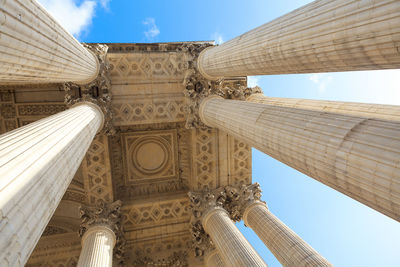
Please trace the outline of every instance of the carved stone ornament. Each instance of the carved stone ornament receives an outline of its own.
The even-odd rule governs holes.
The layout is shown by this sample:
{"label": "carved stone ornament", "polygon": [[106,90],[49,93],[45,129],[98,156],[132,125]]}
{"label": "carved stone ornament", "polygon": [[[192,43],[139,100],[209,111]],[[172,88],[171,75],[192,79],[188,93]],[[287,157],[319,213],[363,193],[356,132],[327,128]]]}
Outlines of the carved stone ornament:
{"label": "carved stone ornament", "polygon": [[134,260],[133,265],[133,266],[138,267],[162,267],[166,266],[171,267],[185,267],[189,266],[188,261],[188,257],[187,252],[183,251],[178,251],[180,252],[175,252],[171,255],[169,257],[157,260],[150,259],[149,257],[145,257]]}
{"label": "carved stone ornament", "polygon": [[223,188],[219,188],[211,192],[210,191],[200,192],[190,192],[188,193],[191,204],[190,205],[193,214],[192,215],[190,225],[190,231],[193,239],[192,244],[196,257],[204,256],[206,252],[215,249],[211,239],[204,229],[201,221],[203,216],[211,209],[218,207],[223,207],[225,200],[225,193]]}
{"label": "carved stone ornament", "polygon": [[211,95],[218,95],[226,99],[244,100],[252,94],[255,93],[262,93],[261,88],[257,86],[249,89],[246,85],[247,81],[246,77],[236,77],[227,79],[209,80],[205,77],[201,75],[197,68],[197,63],[196,62],[201,51],[210,46],[210,44],[206,43],[200,45],[196,44],[184,45],[180,48],[181,51],[188,52],[190,56],[188,67],[183,82],[185,88],[184,93],[186,101],[186,113],[187,117],[186,122],[186,128],[206,128],[207,126],[201,122],[199,115],[199,108],[202,100]]}
{"label": "carved stone ornament", "polygon": [[242,185],[237,187],[231,186],[225,186],[225,192],[226,200],[223,206],[229,213],[232,220],[235,221],[240,221],[247,206],[255,202],[264,202],[260,200],[261,196],[261,191],[259,183],[255,183],[251,185]]}
{"label": "carved stone ornament", "polygon": [[93,226],[97,226],[101,225],[109,227],[116,235],[116,243],[114,249],[114,255],[116,259],[117,264],[121,266],[123,265],[123,261],[124,249],[126,241],[124,237],[123,230],[121,223],[121,208],[122,202],[118,200],[112,203],[106,203],[102,200],[99,200],[96,206],[81,206],[80,211],[81,219],[81,223],[79,231],[79,235],[82,237],[89,228]]}
{"label": "carved stone ornament", "polygon": [[97,78],[88,84],[82,85],[70,82],[64,83],[62,86],[65,92],[65,99],[64,101],[67,106],[71,106],[79,102],[85,101],[94,103],[100,107],[105,117],[104,128],[103,126],[102,132],[109,135],[113,135],[115,132],[112,123],[111,92],[110,93],[111,83],[109,76],[110,66],[106,57],[108,48],[106,45],[100,44],[91,45],[85,44],[83,45],[97,56],[99,63],[99,72]]}

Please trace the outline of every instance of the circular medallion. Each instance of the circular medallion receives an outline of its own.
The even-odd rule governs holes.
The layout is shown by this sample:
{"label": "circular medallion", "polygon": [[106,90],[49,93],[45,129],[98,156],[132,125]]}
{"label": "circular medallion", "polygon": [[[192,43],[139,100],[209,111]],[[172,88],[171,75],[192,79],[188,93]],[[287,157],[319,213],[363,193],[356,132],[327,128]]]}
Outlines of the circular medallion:
{"label": "circular medallion", "polygon": [[131,152],[131,157],[132,163],[136,169],[145,174],[152,174],[160,172],[164,168],[168,161],[169,153],[169,148],[162,142],[158,139],[154,138],[141,138],[135,143]]}

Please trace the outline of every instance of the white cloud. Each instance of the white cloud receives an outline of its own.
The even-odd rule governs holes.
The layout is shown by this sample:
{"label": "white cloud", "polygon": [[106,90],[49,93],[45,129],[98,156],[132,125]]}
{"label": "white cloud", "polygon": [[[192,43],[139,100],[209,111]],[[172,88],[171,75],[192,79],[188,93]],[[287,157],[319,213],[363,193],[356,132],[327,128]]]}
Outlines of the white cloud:
{"label": "white cloud", "polygon": [[223,43],[224,42],[223,38],[221,34],[217,32],[215,32],[212,36],[211,38],[215,41],[215,43],[219,45]]}
{"label": "white cloud", "polygon": [[155,22],[155,20],[156,19],[148,17],[150,18],[146,18],[145,22],[144,20],[143,22],[143,26],[144,24],[147,28],[147,32],[146,30],[144,33],[146,37],[146,38],[150,40],[154,38],[160,34],[160,31],[157,26]]}
{"label": "white cloud", "polygon": [[100,3],[102,7],[106,10],[109,10],[109,4],[110,0],[100,0]]}
{"label": "white cloud", "polygon": [[249,87],[253,87],[258,86],[259,78],[256,76],[248,76],[247,79],[247,86]]}
{"label": "white cloud", "polygon": [[316,73],[314,74],[310,74],[309,76],[309,80],[310,80],[316,84],[318,88],[318,92],[321,93],[325,92],[328,84],[332,82],[333,78],[330,74],[324,73]]}
{"label": "white cloud", "polygon": [[[76,0],[38,0],[44,7],[67,31],[73,35],[78,38],[83,32],[87,31],[92,22],[92,20],[95,15],[95,10],[98,3],[94,0],[85,0],[78,4]],[[108,10],[110,0],[97,0],[104,9]]]}

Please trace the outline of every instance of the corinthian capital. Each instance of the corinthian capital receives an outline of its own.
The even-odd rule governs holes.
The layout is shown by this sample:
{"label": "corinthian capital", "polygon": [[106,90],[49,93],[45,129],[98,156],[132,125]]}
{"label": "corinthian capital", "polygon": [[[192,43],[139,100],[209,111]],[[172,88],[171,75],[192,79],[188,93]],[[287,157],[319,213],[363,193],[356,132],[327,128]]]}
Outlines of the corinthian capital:
{"label": "corinthian capital", "polygon": [[246,208],[250,205],[256,202],[264,202],[260,200],[261,196],[261,191],[259,183],[255,183],[251,185],[242,185],[237,187],[233,186],[225,186],[225,192],[226,200],[224,204],[224,208],[230,213],[230,217],[235,221],[240,221]]}
{"label": "corinthian capital", "polygon": [[211,95],[217,95],[227,99],[244,100],[252,94],[255,93],[262,93],[261,88],[257,86],[252,88],[247,87],[247,81],[246,77],[221,78],[217,80],[212,80],[201,74],[196,63],[199,55],[203,50],[209,48],[210,44],[207,43],[203,44],[186,44],[181,47],[180,51],[187,52],[189,60],[188,66],[183,83],[185,88],[184,93],[186,100],[186,128],[202,128],[207,127],[201,120],[199,116],[199,108],[202,100]]}
{"label": "corinthian capital", "polygon": [[105,203],[102,199],[94,206],[81,206],[80,209],[81,223],[79,231],[79,235],[82,237],[89,228],[95,226],[102,226],[107,227],[113,231],[116,237],[116,243],[114,249],[114,254],[116,259],[118,263],[122,263],[125,243],[125,239],[123,233],[123,229],[121,223],[121,208],[122,202],[119,200],[112,203]]}
{"label": "corinthian capital", "polygon": [[225,196],[224,189],[220,188],[213,191],[197,192],[189,192],[190,203],[191,201],[190,207],[193,213],[191,219],[191,226],[190,231],[193,237],[192,244],[193,248],[195,252],[195,256],[202,256],[208,251],[215,249],[211,239],[204,229],[202,223],[202,219],[205,214],[215,208],[223,207],[225,200]]}
{"label": "corinthian capital", "polygon": [[99,64],[98,75],[94,80],[86,84],[79,84],[68,82],[63,84],[63,88],[65,92],[65,99],[64,101],[67,106],[71,106],[77,103],[84,101],[94,103],[100,107],[105,117],[105,123],[102,132],[109,134],[114,134],[115,131],[112,125],[111,93],[111,82],[109,77],[110,65],[106,57],[108,49],[108,46],[101,44],[95,44],[91,45],[85,44],[83,45],[97,57]]}

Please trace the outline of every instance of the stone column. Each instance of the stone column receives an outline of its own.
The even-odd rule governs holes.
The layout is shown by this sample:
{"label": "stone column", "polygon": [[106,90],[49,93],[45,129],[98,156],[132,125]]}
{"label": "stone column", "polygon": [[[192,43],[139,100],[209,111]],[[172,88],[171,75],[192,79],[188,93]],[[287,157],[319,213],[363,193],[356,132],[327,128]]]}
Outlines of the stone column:
{"label": "stone column", "polygon": [[65,82],[69,81],[84,84],[90,82],[96,78],[99,71],[99,63],[95,55],[80,44],[74,37],[61,27],[59,23],[35,0],[18,1],[2,0],[0,6],[0,84],[11,84],[22,83],[26,84],[35,83],[50,83]]}
{"label": "stone column", "polygon": [[92,266],[101,267],[112,267],[113,248],[115,244],[116,240],[115,235],[112,230],[105,226],[94,226],[89,229],[82,238],[82,250],[79,259],[78,263],[78,267],[88,267]]}
{"label": "stone column", "polygon": [[207,242],[204,237],[205,236],[209,237],[219,253],[226,266],[238,267],[257,266],[267,266],[262,259],[238,229],[229,217],[228,212],[221,207],[224,200],[223,190],[216,190],[215,192],[199,193],[188,193],[191,200],[191,205],[194,215],[192,219],[192,233],[195,238],[196,245],[202,242]]}
{"label": "stone column", "polygon": [[82,249],[78,263],[78,267],[88,267],[92,266],[101,267],[112,267],[113,257],[113,249],[117,241],[117,235],[120,240],[122,236],[122,230],[120,224],[120,213],[121,201],[117,201],[113,203],[107,204],[101,201],[97,207],[81,207],[81,214],[82,224],[80,230],[80,234],[82,237]]}
{"label": "stone column", "polygon": [[206,256],[205,262],[205,266],[208,267],[225,267],[225,264],[224,264],[222,259],[217,250],[215,249]]}
{"label": "stone column", "polygon": [[31,253],[54,212],[87,151],[96,133],[101,129],[104,122],[104,116],[102,110],[95,104],[87,102],[82,102],[68,110],[40,120],[2,135],[0,137],[0,214],[1,218],[0,225],[0,266],[23,266]]}
{"label": "stone column", "polygon": [[247,102],[261,103],[276,106],[312,110],[320,112],[324,112],[337,113],[347,115],[365,117],[400,122],[400,105],[394,105],[372,104],[364,103],[346,102],[336,101],[316,100],[306,99],[284,98],[266,96],[261,93],[256,93],[247,98]]}
{"label": "stone column", "polygon": [[257,149],[317,180],[359,201],[396,220],[400,221],[400,167],[398,160],[400,156],[400,123],[377,119],[333,113],[317,111],[232,100],[226,100],[212,95],[201,102],[199,114],[202,122],[211,127],[217,128],[224,131],[238,139],[243,140]]}
{"label": "stone column", "polygon": [[203,75],[209,79],[215,79],[222,77],[298,73],[333,72],[338,71],[372,70],[400,68],[400,55],[398,49],[400,38],[400,5],[398,0],[390,0],[372,1],[322,0],[313,2],[254,29],[218,46],[206,49],[200,55],[198,62],[198,68]]}
{"label": "stone column", "polygon": [[227,202],[226,207],[234,220],[239,220],[243,219],[246,225],[253,229],[254,231],[284,267],[285,266],[299,267],[304,266],[332,266],[329,262],[316,251],[269,211],[265,203],[260,200],[261,191],[258,183],[248,186],[243,185],[239,188],[228,186],[226,188]]}

